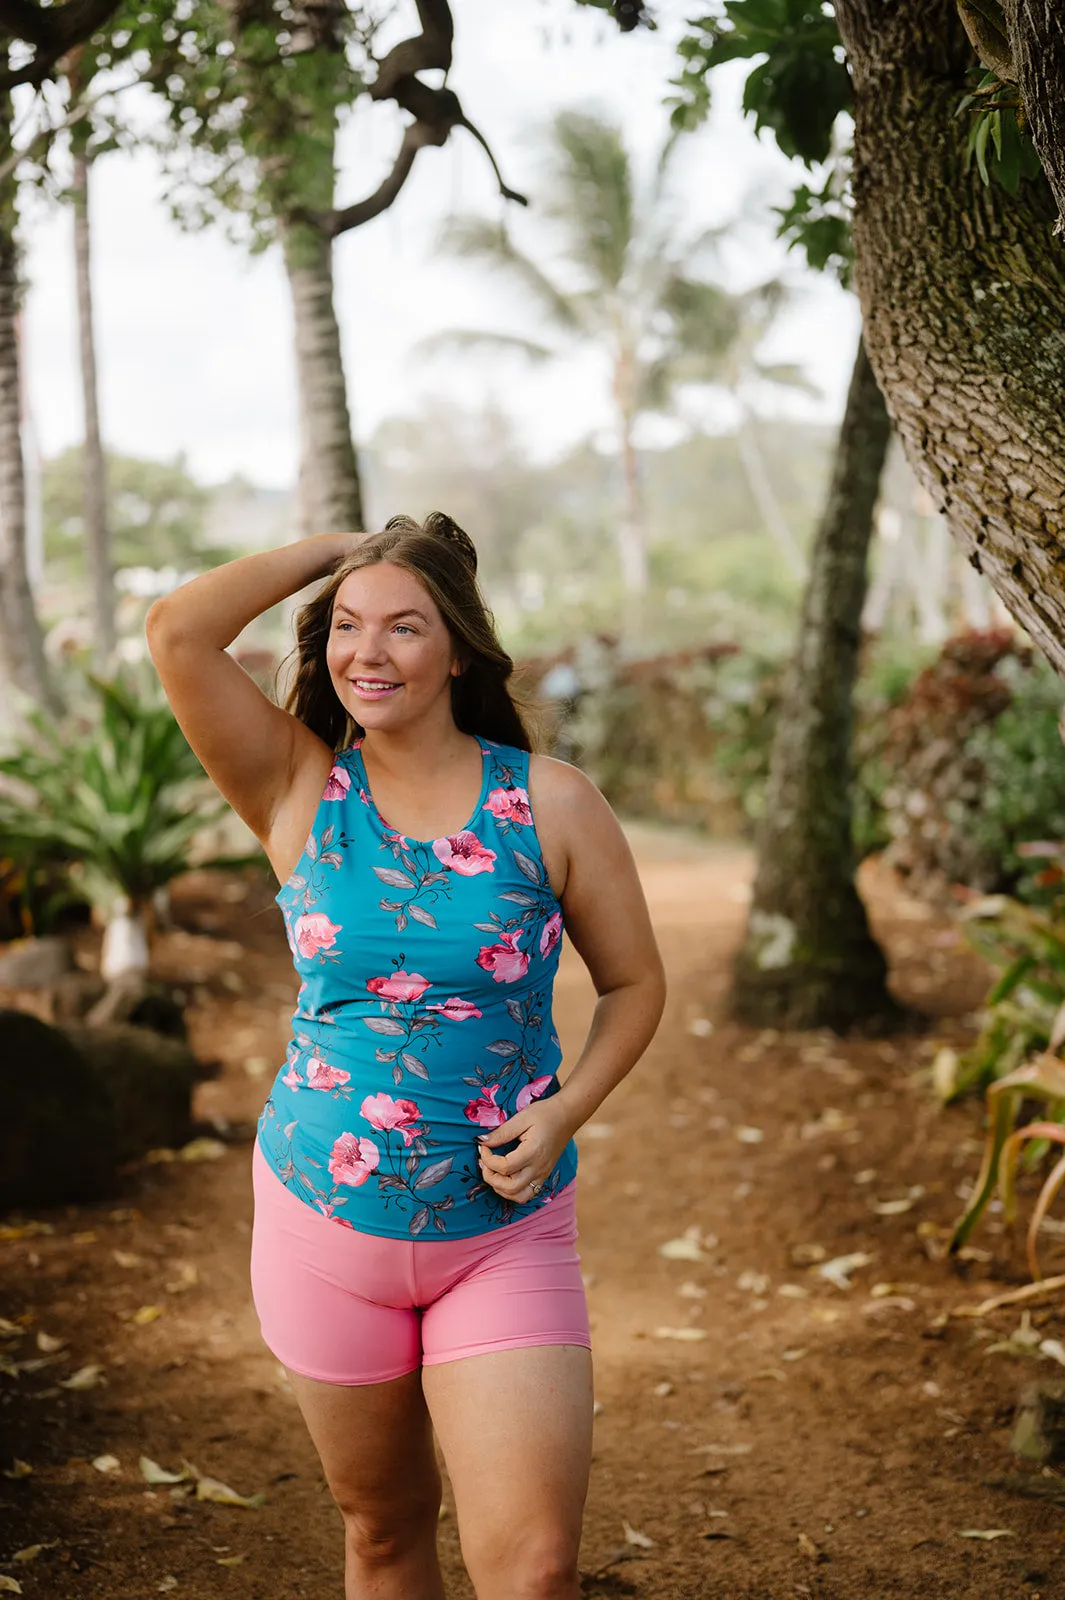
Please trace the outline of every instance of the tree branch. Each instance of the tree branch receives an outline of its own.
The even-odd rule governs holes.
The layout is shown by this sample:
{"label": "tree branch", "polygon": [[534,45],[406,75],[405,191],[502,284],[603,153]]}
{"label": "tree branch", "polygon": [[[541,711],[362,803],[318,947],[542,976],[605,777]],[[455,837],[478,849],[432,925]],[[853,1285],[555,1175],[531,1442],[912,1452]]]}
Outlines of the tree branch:
{"label": "tree branch", "polygon": [[66,0],[65,4],[43,7],[30,0],[0,0],[0,34],[10,41],[18,40],[34,47],[34,59],[21,68],[0,74],[0,91],[25,83],[38,84],[51,75],[52,69],[66,52],[91,37],[118,8],[119,0]]}
{"label": "tree branch", "polygon": [[423,31],[418,37],[399,42],[382,60],[376,80],[367,93],[376,101],[392,99],[415,119],[405,130],[393,167],[376,191],[361,202],[320,215],[319,223],[332,238],[370,221],[390,206],[409,177],[417,152],[427,146],[444,146],[454,126],[465,127],[486,151],[504,198],[526,205],[526,197],[504,185],[499,166],[483,134],[466,117],[456,94],[445,86],[434,88],[417,78],[418,70],[450,69],[454,27],[448,0],[418,0],[418,11]]}

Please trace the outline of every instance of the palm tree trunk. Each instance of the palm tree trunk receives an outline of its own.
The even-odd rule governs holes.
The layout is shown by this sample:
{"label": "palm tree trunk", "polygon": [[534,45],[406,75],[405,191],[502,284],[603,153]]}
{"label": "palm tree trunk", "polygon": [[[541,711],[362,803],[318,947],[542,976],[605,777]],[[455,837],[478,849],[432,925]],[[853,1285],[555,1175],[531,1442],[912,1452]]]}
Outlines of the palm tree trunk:
{"label": "palm tree trunk", "polygon": [[621,419],[620,438],[624,496],[622,517],[619,522],[617,539],[623,591],[630,600],[637,600],[645,594],[648,586],[648,565],[638,457],[633,440],[633,418],[623,413]]}
{"label": "palm tree trunk", "polygon": [[352,433],[340,339],[333,298],[332,241],[313,223],[288,219],[282,229],[283,251],[293,304],[300,413],[300,515],[302,532],[358,530],[364,526],[361,487]]}
{"label": "palm tree trunk", "polygon": [[737,431],[736,440],[740,462],[757,509],[767,529],[777,544],[793,576],[802,581],[806,576],[806,565],[803,555],[796,542],[771,484],[766,466],[749,413],[744,409]]}
{"label": "palm tree trunk", "polygon": [[847,1028],[859,1023],[889,1024],[901,1014],[886,988],[886,962],[869,929],[865,910],[854,885],[850,756],[853,686],[857,675],[861,617],[867,582],[867,556],[891,425],[862,342],[859,346],[837,446],[832,481],[815,542],[796,650],[788,676],[774,738],[764,820],[758,836],[758,868],[746,938],[735,965],[733,1003],[739,1018],[762,1026]]}
{"label": "palm tree trunk", "polygon": [[[18,277],[19,255],[15,234],[17,219],[17,186],[13,175],[0,179],[0,665],[7,680],[39,704],[59,713],[63,706],[51,679],[43,648],[43,641],[28,577],[26,555],[26,486],[21,434],[21,396],[18,336],[19,286]],[[11,101],[8,93],[0,96],[0,164],[11,154]]]}
{"label": "palm tree trunk", "polygon": [[105,671],[113,658],[116,640],[114,579],[107,512],[106,467],[100,429],[92,296],[89,197],[90,160],[84,148],[74,148],[74,180],[72,190],[79,342],[84,414],[84,439],[83,462],[85,531],[91,584],[94,649],[97,667]]}

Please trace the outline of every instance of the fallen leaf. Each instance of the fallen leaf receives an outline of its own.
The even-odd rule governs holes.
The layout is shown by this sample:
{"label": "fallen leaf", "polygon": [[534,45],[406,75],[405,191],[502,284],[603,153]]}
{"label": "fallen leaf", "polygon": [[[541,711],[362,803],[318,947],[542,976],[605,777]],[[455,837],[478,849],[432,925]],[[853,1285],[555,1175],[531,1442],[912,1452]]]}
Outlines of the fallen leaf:
{"label": "fallen leaf", "polygon": [[837,1257],[821,1263],[817,1268],[817,1275],[843,1290],[850,1290],[853,1286],[850,1281],[850,1274],[860,1268],[871,1264],[875,1258],[872,1254],[860,1251]]}
{"label": "fallen leaf", "polygon": [[708,1334],[705,1329],[694,1327],[673,1328],[669,1327],[656,1327],[653,1332],[653,1337],[686,1342],[697,1342],[707,1338]]}
{"label": "fallen leaf", "polygon": [[14,1458],[12,1468],[3,1470],[3,1477],[12,1480],[18,1480],[32,1475],[33,1469],[29,1464],[18,1458]]}
{"label": "fallen leaf", "polygon": [[762,1129],[747,1125],[735,1127],[734,1133],[737,1141],[747,1144],[757,1144],[763,1142],[765,1136]]}
{"label": "fallen leaf", "polygon": [[0,1317],[0,1336],[9,1337],[20,1337],[25,1333],[26,1329],[13,1322],[5,1318]]}
{"label": "fallen leaf", "polygon": [[179,1159],[186,1162],[195,1162],[221,1159],[227,1152],[227,1145],[220,1140],[208,1137],[199,1137],[181,1147],[177,1154]]}
{"label": "fallen leaf", "polygon": [[80,1368],[70,1377],[59,1382],[61,1387],[70,1390],[87,1390],[100,1385],[105,1382],[103,1375],[103,1366],[96,1364],[90,1364]]}
{"label": "fallen leaf", "polygon": [[23,1591],[19,1582],[15,1579],[6,1575],[0,1573],[0,1593],[9,1593],[18,1595],[22,1595]]}
{"label": "fallen leaf", "polygon": [[821,1553],[812,1539],[804,1532],[800,1532],[797,1537],[797,1545],[800,1552],[812,1560],[819,1560]]}
{"label": "fallen leaf", "polygon": [[626,1543],[644,1549],[654,1548],[654,1541],[644,1533],[633,1528],[626,1519],[622,1519],[622,1526]]}
{"label": "fallen leaf", "polygon": [[652,1391],[655,1397],[660,1398],[668,1397],[675,1392],[673,1383],[667,1381],[663,1381],[656,1385]]}
{"label": "fallen leaf", "polygon": [[125,1269],[131,1269],[144,1265],[144,1258],[132,1252],[123,1251],[118,1249],[113,1249],[111,1253],[113,1258],[118,1265]]}
{"label": "fallen leaf", "polygon": [[106,1474],[121,1470],[121,1464],[116,1456],[109,1454],[105,1454],[93,1458],[91,1465],[98,1471]]}
{"label": "fallen leaf", "polygon": [[179,1268],[178,1278],[165,1284],[166,1292],[173,1294],[182,1293],[198,1283],[198,1270],[195,1264],[188,1262],[175,1263]]}
{"label": "fallen leaf", "polygon": [[216,1557],[216,1564],[230,1568],[234,1568],[242,1564],[247,1558],[246,1554],[236,1554],[224,1557]]}
{"label": "fallen leaf", "polygon": [[677,1287],[676,1293],[683,1298],[700,1300],[707,1297],[707,1289],[691,1281],[685,1281]]}
{"label": "fallen leaf", "polygon": [[128,1318],[134,1325],[144,1326],[158,1319],[163,1313],[163,1308],[158,1305],[143,1305]]}
{"label": "fallen leaf", "polygon": [[827,1324],[835,1323],[841,1320],[844,1314],[842,1310],[836,1307],[820,1306],[815,1306],[810,1309],[810,1315],[813,1320]]}
{"label": "fallen leaf", "polygon": [[751,1453],[753,1448],[751,1444],[745,1443],[730,1445],[712,1443],[695,1447],[689,1452],[694,1454],[707,1453],[726,1455],[745,1455]]}
{"label": "fallen leaf", "polygon": [[71,1243],[76,1244],[88,1244],[97,1242],[98,1235],[95,1230],[90,1229],[80,1231],[71,1235]]}
{"label": "fallen leaf", "polygon": [[173,1574],[168,1574],[156,1585],[157,1591],[165,1593],[174,1590],[178,1585],[178,1580]]}
{"label": "fallen leaf", "polygon": [[0,1226],[0,1242],[12,1242],[42,1234],[52,1235],[55,1231],[54,1226],[47,1223],[36,1221],[31,1221],[21,1225],[10,1225]]}
{"label": "fallen leaf", "polygon": [[174,1473],[169,1471],[147,1456],[143,1455],[139,1459],[139,1469],[144,1480],[150,1484],[175,1484],[184,1482],[195,1474],[189,1470],[187,1463],[180,1472]]}
{"label": "fallen leaf", "polygon": [[762,1296],[768,1291],[771,1281],[768,1275],[748,1268],[740,1274],[737,1280],[737,1287],[750,1292],[758,1296]]}
{"label": "fallen leaf", "polygon": [[46,1354],[53,1354],[64,1348],[67,1343],[65,1339],[52,1336],[42,1331],[38,1331],[36,1338],[37,1348]]}
{"label": "fallen leaf", "polygon": [[1013,1536],[1013,1530],[1003,1529],[971,1529],[967,1530],[956,1530],[959,1537],[989,1541],[1003,1537]]}
{"label": "fallen leaf", "polygon": [[794,1265],[810,1265],[824,1261],[827,1255],[826,1247],[818,1243],[810,1242],[798,1244],[792,1247],[789,1253],[790,1262]]}
{"label": "fallen leaf", "polygon": [[870,1200],[870,1209],[879,1216],[890,1216],[899,1215],[911,1210],[915,1203],[915,1199],[907,1197],[888,1201],[878,1201]]}
{"label": "fallen leaf", "polygon": [[202,1476],[196,1480],[195,1499],[247,1509],[256,1509],[266,1503],[266,1495],[261,1492],[248,1496],[242,1496],[225,1484],[210,1477]]}
{"label": "fallen leaf", "polygon": [[777,1293],[783,1297],[798,1300],[808,1298],[808,1291],[802,1286],[789,1283],[785,1283],[778,1286]]}
{"label": "fallen leaf", "polygon": [[55,1548],[60,1544],[59,1540],[33,1544],[16,1551],[10,1559],[20,1562],[29,1562],[35,1560],[42,1551]]}
{"label": "fallen leaf", "polygon": [[658,1254],[667,1259],[694,1262],[705,1262],[708,1258],[697,1237],[686,1235],[667,1240],[658,1246]]}

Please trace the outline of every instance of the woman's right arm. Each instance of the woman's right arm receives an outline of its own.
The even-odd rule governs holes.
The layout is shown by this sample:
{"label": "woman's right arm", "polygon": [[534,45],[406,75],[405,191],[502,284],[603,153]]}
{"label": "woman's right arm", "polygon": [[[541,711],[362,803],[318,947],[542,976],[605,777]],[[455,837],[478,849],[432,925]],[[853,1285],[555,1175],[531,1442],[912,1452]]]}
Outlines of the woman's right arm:
{"label": "woman's right arm", "polygon": [[[193,750],[223,795],[258,837],[280,874],[294,856],[289,833],[296,834],[322,791],[333,754],[310,729],[268,699],[226,649],[254,617],[331,571],[360,536],[356,534],[322,534],[270,551],[243,557],[201,574],[152,605],[145,624],[149,650],[174,713]],[[297,777],[317,794],[305,803],[293,792]]]}

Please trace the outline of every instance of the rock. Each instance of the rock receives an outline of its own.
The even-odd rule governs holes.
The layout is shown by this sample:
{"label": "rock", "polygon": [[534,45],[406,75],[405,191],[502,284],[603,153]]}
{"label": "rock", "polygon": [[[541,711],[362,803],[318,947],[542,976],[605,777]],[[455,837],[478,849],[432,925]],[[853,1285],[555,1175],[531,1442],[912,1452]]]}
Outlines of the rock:
{"label": "rock", "polygon": [[184,1042],[164,1037],[151,1029],[125,1023],[100,1027],[78,1026],[68,1029],[69,1036],[84,1056],[109,1095],[113,1106],[119,1162],[133,1159],[151,1148],[180,1146],[193,1136],[192,1093],[196,1081],[218,1074],[217,1064],[202,1065]]}
{"label": "rock", "polygon": [[1015,1454],[1043,1465],[1059,1465],[1065,1462],[1065,1380],[1043,1380],[1029,1384],[1022,1390],[1016,1411],[1011,1446]]}
{"label": "rock", "polygon": [[118,1145],[113,1099],[85,1056],[63,1032],[22,1011],[0,1010],[0,1082],[4,1110],[0,1122],[0,1210],[98,1199],[113,1191]]}
{"label": "rock", "polygon": [[0,953],[0,988],[50,988],[75,969],[73,955],[67,941],[57,936],[16,940]]}
{"label": "rock", "polygon": [[109,983],[85,1015],[89,1025],[95,1027],[124,1023],[151,1030],[165,1037],[183,1042],[188,1038],[184,1012],[186,996],[184,991],[165,984],[150,981],[138,974],[127,974]]}

